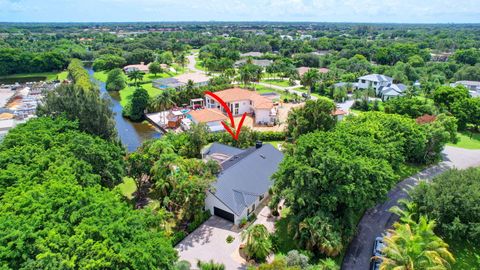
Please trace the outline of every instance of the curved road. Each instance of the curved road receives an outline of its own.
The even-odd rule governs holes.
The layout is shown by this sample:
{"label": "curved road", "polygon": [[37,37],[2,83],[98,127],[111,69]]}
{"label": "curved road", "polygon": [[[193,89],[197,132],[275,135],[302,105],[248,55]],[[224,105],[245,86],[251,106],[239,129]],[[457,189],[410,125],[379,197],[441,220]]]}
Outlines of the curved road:
{"label": "curved road", "polygon": [[408,197],[407,190],[416,185],[420,179],[430,179],[451,168],[455,168],[464,169],[470,167],[476,167],[480,166],[480,150],[470,150],[447,146],[443,152],[444,161],[417,174],[404,180],[395,186],[387,195],[387,200],[383,203],[376,206],[366,211],[357,227],[357,234],[351,242],[345,255],[342,266],[342,270],[362,270],[370,269],[370,260],[372,254],[374,239],[379,236],[397,220],[397,217],[388,211],[392,206],[396,205],[399,199]]}

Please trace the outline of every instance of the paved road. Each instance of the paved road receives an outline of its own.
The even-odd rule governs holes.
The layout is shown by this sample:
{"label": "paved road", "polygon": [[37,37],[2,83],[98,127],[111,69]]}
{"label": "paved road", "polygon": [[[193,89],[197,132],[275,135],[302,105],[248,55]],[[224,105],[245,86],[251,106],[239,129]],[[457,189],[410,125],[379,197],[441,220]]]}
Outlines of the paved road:
{"label": "paved road", "polygon": [[[279,86],[268,83],[262,82],[258,82],[254,84],[256,84],[271,88],[283,91],[286,90],[287,90],[292,93],[295,93],[300,96],[306,92],[302,92],[294,89],[302,87],[301,85],[298,85],[286,87]],[[317,98],[318,97],[312,96],[311,95],[312,100],[316,100]]]}
{"label": "paved road", "polygon": [[204,74],[205,72],[195,67],[196,63],[196,58],[194,57],[198,54],[191,54],[187,55],[188,62],[187,66],[191,71],[196,73],[200,73]]}
{"label": "paved road", "polygon": [[344,259],[342,267],[343,270],[358,270],[369,269],[374,239],[379,236],[396,221],[396,216],[387,211],[397,204],[398,200],[407,197],[406,190],[418,183],[419,179],[430,179],[453,167],[461,169],[480,166],[480,150],[470,150],[447,146],[443,152],[444,157],[444,161],[438,165],[425,170],[412,177],[408,178],[401,182],[387,194],[388,199],[383,203],[376,206],[366,211],[357,228],[357,234],[350,244]]}

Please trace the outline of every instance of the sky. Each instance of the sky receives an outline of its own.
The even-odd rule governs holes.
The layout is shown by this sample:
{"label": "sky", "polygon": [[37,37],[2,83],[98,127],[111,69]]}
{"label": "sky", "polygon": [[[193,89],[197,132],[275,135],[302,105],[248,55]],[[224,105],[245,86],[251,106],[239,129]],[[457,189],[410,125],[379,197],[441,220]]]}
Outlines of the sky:
{"label": "sky", "polygon": [[300,21],[329,22],[361,22],[426,23],[480,23],[480,0],[332,0],[0,0],[0,22],[122,22],[145,21]]}

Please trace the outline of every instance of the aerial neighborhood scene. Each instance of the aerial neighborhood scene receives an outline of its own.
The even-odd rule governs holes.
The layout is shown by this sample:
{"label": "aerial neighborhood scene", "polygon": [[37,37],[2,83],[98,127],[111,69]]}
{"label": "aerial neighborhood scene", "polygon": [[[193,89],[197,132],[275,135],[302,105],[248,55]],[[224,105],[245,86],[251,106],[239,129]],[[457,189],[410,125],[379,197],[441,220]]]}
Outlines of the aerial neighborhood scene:
{"label": "aerial neighborhood scene", "polygon": [[384,1],[290,0],[140,0],[136,1],[108,0],[59,1],[51,0],[0,0],[0,269],[313,270],[480,270],[480,2],[467,0]]}

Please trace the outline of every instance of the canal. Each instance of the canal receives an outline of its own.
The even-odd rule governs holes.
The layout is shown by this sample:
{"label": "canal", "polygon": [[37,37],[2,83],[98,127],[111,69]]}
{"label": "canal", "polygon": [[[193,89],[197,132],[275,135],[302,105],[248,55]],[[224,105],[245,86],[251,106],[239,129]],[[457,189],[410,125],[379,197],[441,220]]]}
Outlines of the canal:
{"label": "canal", "polygon": [[145,122],[141,123],[133,122],[126,118],[122,117],[122,107],[120,103],[120,97],[118,92],[108,92],[106,89],[105,83],[95,79],[93,75],[94,73],[93,69],[89,67],[90,68],[86,68],[90,76],[90,79],[99,86],[100,91],[102,95],[106,96],[111,101],[112,105],[112,110],[115,115],[114,117],[118,134],[122,143],[130,153],[134,151],[146,140],[153,138],[157,138],[161,137],[161,133],[151,125]]}

